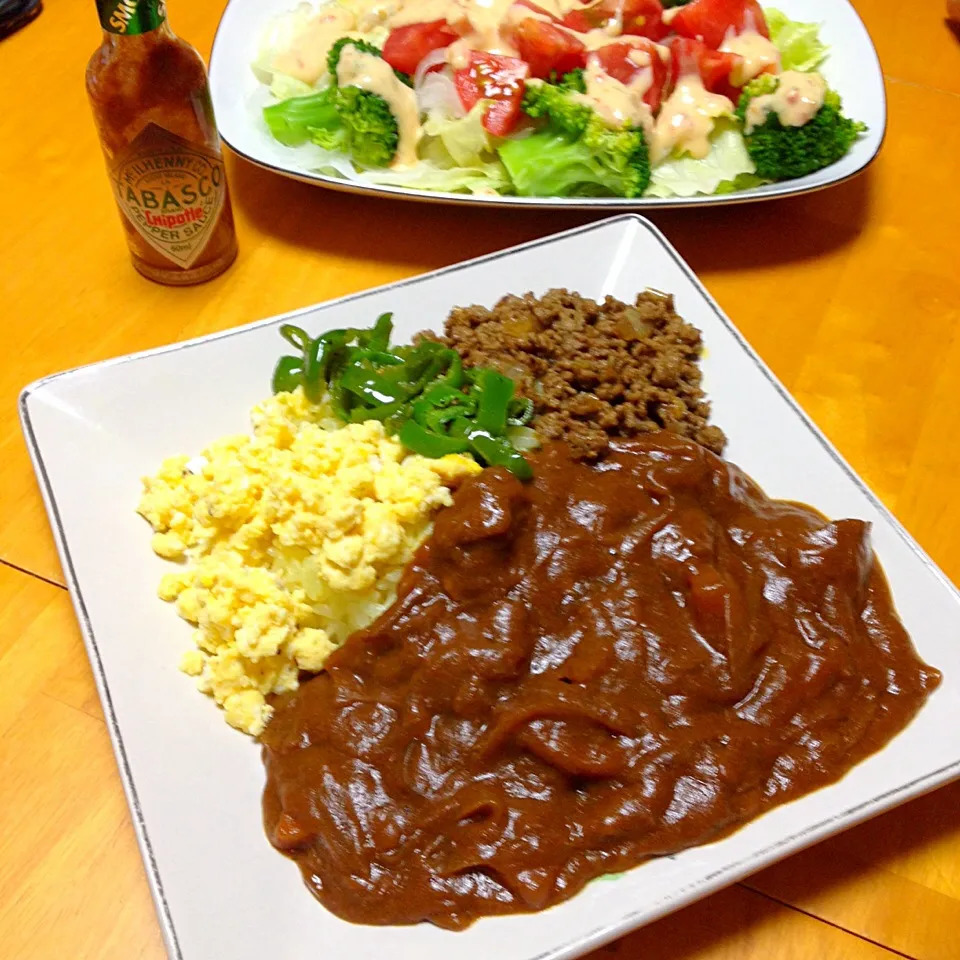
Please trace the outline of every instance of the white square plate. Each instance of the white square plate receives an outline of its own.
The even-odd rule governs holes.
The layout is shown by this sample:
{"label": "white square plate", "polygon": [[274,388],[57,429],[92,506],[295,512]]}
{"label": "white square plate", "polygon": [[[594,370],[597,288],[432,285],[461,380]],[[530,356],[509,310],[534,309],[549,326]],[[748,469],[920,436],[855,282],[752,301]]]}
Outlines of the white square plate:
{"label": "white square plate", "polygon": [[[98,684],[170,955],[181,960],[304,960],[326,956],[356,960],[556,960],[573,957],[744,876],[788,854],[960,775],[960,596],[796,406],[659,232],[639,216],[623,216],[423,276],[208,337],[51,376],[26,388],[21,397],[22,421]],[[268,394],[272,367],[283,346],[276,327],[290,318],[314,333],[327,328],[366,325],[383,311],[394,311],[399,340],[427,326],[439,328],[453,305],[492,303],[507,292],[541,294],[560,285],[590,296],[629,299],[648,285],[675,294],[678,312],[704,332],[706,384],[716,421],[729,435],[728,456],[747,470],[771,495],[812,503],[832,517],[859,517],[873,522],[873,542],[886,570],[900,614],[922,657],[943,671],[944,681],[911,725],[887,747],[834,785],[774,810],[721,841],[647,863],[614,880],[593,883],[577,897],[544,913],[482,920],[461,934],[427,926],[384,928],[348,925],[323,909],[302,885],[297,867],[271,848],[261,827],[260,798],[264,778],[257,746],[227,726],[217,710],[177,669],[178,654],[190,645],[188,625],[155,596],[158,579],[168,565],[151,554],[149,527],[135,514],[140,478],[173,452],[196,452],[217,436],[248,430],[247,410]]]}
{"label": "white square plate", "polygon": [[822,23],[821,38],[831,52],[821,69],[830,86],[841,94],[846,115],[868,124],[868,131],[839,162],[807,176],[723,195],[682,198],[552,198],[484,197],[392,187],[357,184],[314,172],[305,165],[302,152],[279,144],[271,137],[260,117],[260,108],[271,100],[252,72],[251,66],[263,27],[272,16],[297,7],[298,0],[229,0],[217,31],[210,62],[210,82],[215,113],[221,138],[238,154],[263,167],[292,178],[343,191],[435,202],[507,207],[627,209],[710,206],[761,200],[812,192],[846,180],[863,171],[877,155],[883,141],[886,123],[886,102],[880,63],[868,32],[849,0],[762,0],[762,5],[779,8],[793,20]]}

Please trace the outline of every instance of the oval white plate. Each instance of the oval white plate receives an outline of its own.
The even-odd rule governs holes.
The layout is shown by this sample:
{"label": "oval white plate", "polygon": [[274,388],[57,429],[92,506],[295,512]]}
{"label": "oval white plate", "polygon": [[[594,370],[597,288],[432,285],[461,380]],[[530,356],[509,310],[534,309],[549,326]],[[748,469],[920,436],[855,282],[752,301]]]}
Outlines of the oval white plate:
{"label": "oval white plate", "polygon": [[270,98],[250,67],[262,28],[270,17],[295,7],[298,0],[229,0],[215,37],[210,66],[211,90],[220,136],[235,152],[254,163],[288,177],[342,191],[431,202],[489,206],[541,208],[628,209],[712,206],[777,198],[815,191],[845,181],[863,171],[877,155],[883,140],[886,123],[886,105],[881,67],[870,36],[849,0],[774,0],[764,5],[779,8],[795,20],[822,23],[821,37],[831,50],[822,70],[830,85],[842,95],[846,114],[867,124],[869,130],[844,158],[831,166],[805,177],[718,196],[697,196],[689,198],[551,198],[485,197],[384,186],[362,185],[318,173],[306,166],[302,152],[275,142],[260,119],[260,109]]}

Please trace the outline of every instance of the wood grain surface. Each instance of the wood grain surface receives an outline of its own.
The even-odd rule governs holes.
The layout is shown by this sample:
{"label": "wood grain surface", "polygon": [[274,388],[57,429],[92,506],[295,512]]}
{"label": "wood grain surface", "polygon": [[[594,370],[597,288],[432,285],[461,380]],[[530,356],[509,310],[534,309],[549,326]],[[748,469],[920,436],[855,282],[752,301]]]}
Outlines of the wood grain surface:
{"label": "wood grain surface", "polygon": [[[4,359],[0,367],[0,880],[0,958],[150,960],[165,956],[100,707],[17,421],[17,393],[29,380],[74,366],[207,333],[426,271],[592,220],[585,214],[457,209],[350,197],[283,180],[230,156],[228,165],[242,253],[232,270],[212,283],[183,291],[156,286],[136,275],[129,263],[84,93],[83,70],[100,37],[93,2],[50,0],[38,20],[0,45],[0,71],[13,84],[0,115],[1,250],[0,293]],[[757,350],[854,467],[955,582],[960,581],[960,417],[955,396],[960,379],[960,190],[960,43],[944,21],[940,0],[905,7],[890,0],[855,0],[880,52],[887,83],[890,127],[880,157],[862,177],[819,194],[747,207],[665,213],[653,217]],[[899,955],[922,960],[952,960],[960,955],[960,788],[957,783],[793,857],[597,953],[636,960],[875,960]],[[169,0],[171,25],[207,56],[224,0]]]}

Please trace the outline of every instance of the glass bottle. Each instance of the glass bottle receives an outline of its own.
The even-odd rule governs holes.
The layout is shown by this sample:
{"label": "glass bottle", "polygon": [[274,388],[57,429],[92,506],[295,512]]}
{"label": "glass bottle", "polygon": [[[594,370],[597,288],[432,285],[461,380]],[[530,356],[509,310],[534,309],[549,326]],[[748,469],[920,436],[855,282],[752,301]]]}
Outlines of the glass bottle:
{"label": "glass bottle", "polygon": [[221,274],[236,258],[237,244],[219,137],[215,126],[205,65],[195,49],[174,35],[167,24],[164,0],[96,0],[104,41],[90,59],[86,74],[86,86],[135,269],[146,277],[165,284],[182,285],[202,282]]}

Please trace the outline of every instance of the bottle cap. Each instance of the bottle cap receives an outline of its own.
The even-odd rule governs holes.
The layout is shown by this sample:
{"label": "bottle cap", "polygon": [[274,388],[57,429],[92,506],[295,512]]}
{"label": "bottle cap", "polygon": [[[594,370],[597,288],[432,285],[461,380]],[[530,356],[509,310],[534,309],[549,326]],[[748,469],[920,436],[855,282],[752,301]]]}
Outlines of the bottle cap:
{"label": "bottle cap", "polygon": [[159,27],[166,19],[166,12],[164,0],[97,0],[97,9],[103,29],[114,34],[125,35],[136,35],[146,33]]}

